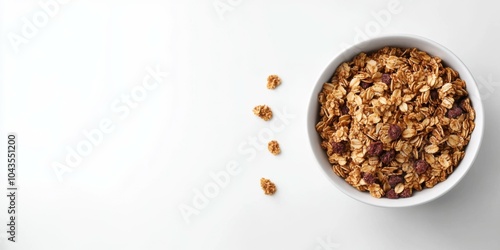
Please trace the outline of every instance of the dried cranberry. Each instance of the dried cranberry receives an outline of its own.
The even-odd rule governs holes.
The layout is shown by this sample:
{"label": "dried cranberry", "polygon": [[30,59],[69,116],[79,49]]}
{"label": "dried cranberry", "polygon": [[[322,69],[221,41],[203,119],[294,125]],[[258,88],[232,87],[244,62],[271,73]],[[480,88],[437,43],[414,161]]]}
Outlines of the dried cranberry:
{"label": "dried cranberry", "polygon": [[340,154],[342,154],[346,152],[347,150],[346,143],[344,142],[332,142],[332,147],[333,153]]}
{"label": "dried cranberry", "polygon": [[412,194],[410,189],[407,188],[405,189],[401,192],[399,196],[402,198],[406,198],[411,197]]}
{"label": "dried cranberry", "polygon": [[365,81],[361,81],[360,86],[364,89],[366,89],[372,85],[372,83],[366,82]]}
{"label": "dried cranberry", "polygon": [[348,109],[347,105],[342,105],[340,108],[341,114],[344,115],[348,114],[349,112],[349,107]]}
{"label": "dried cranberry", "polygon": [[369,156],[379,156],[383,151],[383,146],[382,142],[378,141],[375,141],[370,144],[368,148],[368,152],[367,152]]}
{"label": "dried cranberry", "polygon": [[422,174],[426,172],[429,167],[429,164],[424,160],[419,160],[414,162],[414,168],[417,174]]}
{"label": "dried cranberry", "polygon": [[389,189],[391,190],[387,191],[386,196],[385,194],[386,198],[393,199],[397,199],[399,198],[397,194],[394,189]]}
{"label": "dried cranberry", "polygon": [[396,153],[394,149],[390,149],[392,150],[386,152],[381,156],[381,160],[383,164],[388,165],[389,165],[392,160],[394,160]]}
{"label": "dried cranberry", "polygon": [[389,85],[390,85],[391,81],[391,78],[389,74],[382,74],[382,76],[381,81],[386,84]]}
{"label": "dried cranberry", "polygon": [[434,89],[430,91],[430,94],[431,100],[438,100],[439,97],[438,92],[436,89]]}
{"label": "dried cranberry", "polygon": [[393,188],[398,184],[403,182],[404,180],[402,176],[401,176],[391,175],[393,176],[389,176],[388,181],[389,185]]}
{"label": "dried cranberry", "polygon": [[375,181],[375,176],[371,173],[365,173],[363,177],[363,180],[368,184],[373,184]]}
{"label": "dried cranberry", "polygon": [[390,139],[394,140],[398,139],[401,135],[402,134],[402,130],[399,126],[395,124],[391,124],[388,131],[388,135]]}
{"label": "dried cranberry", "polygon": [[454,104],[451,109],[448,110],[446,115],[447,115],[448,118],[455,118],[459,116],[463,113],[463,111],[458,105]]}

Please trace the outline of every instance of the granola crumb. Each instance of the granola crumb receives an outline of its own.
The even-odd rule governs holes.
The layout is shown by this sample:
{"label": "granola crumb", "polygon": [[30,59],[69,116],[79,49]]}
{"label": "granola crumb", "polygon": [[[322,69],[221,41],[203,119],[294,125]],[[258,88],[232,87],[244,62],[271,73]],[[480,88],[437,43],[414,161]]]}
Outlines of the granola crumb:
{"label": "granola crumb", "polygon": [[274,89],[280,85],[281,84],[281,80],[279,76],[275,75],[269,75],[267,79],[267,88],[270,89]]}
{"label": "granola crumb", "polygon": [[272,195],[276,192],[276,188],[275,184],[268,179],[264,178],[261,178],[260,181],[261,187],[266,195]]}
{"label": "granola crumb", "polygon": [[255,107],[254,106],[253,112],[255,115],[263,119],[263,120],[268,121],[272,118],[273,114],[271,108],[266,105],[259,105]]}
{"label": "granola crumb", "polygon": [[269,153],[270,151],[273,155],[277,155],[280,154],[281,151],[279,143],[275,140],[268,142],[268,147]]}

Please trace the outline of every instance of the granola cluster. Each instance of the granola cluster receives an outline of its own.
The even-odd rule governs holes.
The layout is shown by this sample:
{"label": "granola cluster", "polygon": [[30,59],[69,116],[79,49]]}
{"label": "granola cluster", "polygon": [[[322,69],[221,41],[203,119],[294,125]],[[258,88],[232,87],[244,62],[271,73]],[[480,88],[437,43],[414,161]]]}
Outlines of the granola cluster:
{"label": "granola cluster", "polygon": [[[266,121],[272,119],[273,114],[271,108],[266,105],[259,105],[253,108],[253,112],[255,115]],[[266,195],[273,195],[276,191],[276,185],[268,179],[264,178],[261,178],[260,183],[263,190]],[[267,89],[274,89],[281,84],[281,80],[279,76],[275,75],[270,75],[267,79]],[[268,151],[274,155],[277,155],[281,153],[280,144],[275,140],[273,140],[268,143]]]}
{"label": "granola cluster", "polygon": [[325,83],[319,97],[320,107],[320,120],[315,127],[322,139],[321,147],[325,150],[334,172],[359,191],[367,191],[375,198],[385,197],[393,199],[410,197],[413,192],[432,187],[445,180],[454,170],[464,156],[465,150],[475,126],[475,113],[466,90],[466,84],[454,69],[443,66],[441,59],[414,48],[404,48],[385,47],[373,53],[360,53],[352,61],[343,63],[337,68],[330,82]]}
{"label": "granola cluster", "polygon": [[275,75],[269,75],[267,79],[267,88],[270,89],[274,89],[281,84],[281,80],[279,76]]}
{"label": "granola cluster", "polygon": [[275,184],[268,179],[262,177],[260,181],[261,187],[266,195],[272,195],[276,192],[276,188]]}
{"label": "granola cluster", "polygon": [[268,148],[269,152],[273,154],[273,155],[277,155],[281,153],[280,145],[279,144],[276,140],[273,140],[268,143]]}
{"label": "granola cluster", "polygon": [[272,118],[273,114],[271,108],[266,105],[259,105],[255,107],[254,106],[253,112],[255,115],[266,121],[268,121]]}

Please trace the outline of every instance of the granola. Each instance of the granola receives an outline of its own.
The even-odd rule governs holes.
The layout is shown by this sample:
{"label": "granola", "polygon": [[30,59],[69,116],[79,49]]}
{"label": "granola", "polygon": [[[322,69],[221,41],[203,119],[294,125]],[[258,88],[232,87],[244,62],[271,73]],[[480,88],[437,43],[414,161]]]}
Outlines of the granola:
{"label": "granola", "polygon": [[264,178],[261,178],[260,181],[261,187],[266,195],[272,195],[276,192],[276,188],[275,184],[268,179]]}
{"label": "granola", "polygon": [[273,114],[271,108],[266,105],[259,105],[255,107],[254,106],[253,112],[255,115],[263,119],[263,120],[268,121],[272,118]]}
{"label": "granola", "polygon": [[369,192],[373,197],[406,198],[425,188],[431,188],[448,177],[460,163],[475,126],[475,112],[469,99],[465,81],[459,78],[459,73],[450,67],[444,66],[440,58],[414,48],[402,48],[386,47],[372,53],[360,53],[351,61],[342,63],[336,70],[330,82],[324,84],[318,98],[321,105],[319,113],[320,118],[316,128],[322,139],[321,147],[325,150],[334,173],[342,178],[356,189]]}
{"label": "granola", "polygon": [[279,143],[275,140],[268,142],[268,148],[269,152],[273,154],[273,155],[277,155],[280,154],[281,151]]}
{"label": "granola", "polygon": [[270,89],[274,89],[280,85],[281,84],[281,80],[279,76],[275,75],[269,75],[267,79],[267,88]]}

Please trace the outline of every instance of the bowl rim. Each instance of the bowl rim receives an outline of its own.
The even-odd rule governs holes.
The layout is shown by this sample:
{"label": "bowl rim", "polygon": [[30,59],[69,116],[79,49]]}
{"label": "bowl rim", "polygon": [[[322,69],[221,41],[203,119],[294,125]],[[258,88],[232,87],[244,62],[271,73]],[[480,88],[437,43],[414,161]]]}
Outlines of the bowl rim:
{"label": "bowl rim", "polygon": [[[421,205],[433,201],[447,193],[459,183],[471,168],[478,154],[483,137],[484,129],[484,110],[477,83],[472,74],[465,64],[453,52],[437,42],[421,36],[410,34],[386,34],[364,40],[342,50],[335,55],[322,70],[311,91],[307,110],[306,121],[306,126],[310,147],[318,165],[326,178],[333,183],[336,188],[346,195],[358,201],[371,205],[381,207],[407,207]],[[475,127],[466,150],[470,148],[471,142],[474,142],[471,154],[465,154],[464,158],[459,164],[460,173],[455,174],[456,170],[446,178],[448,179],[433,188],[418,191],[420,198],[415,199],[416,195],[409,198],[401,199],[387,199],[383,198],[379,199],[372,197],[366,192],[359,191],[350,185],[343,179],[334,174],[330,163],[327,171],[320,158],[326,159],[326,155],[314,138],[319,139],[319,136],[315,128],[317,122],[319,105],[317,97],[325,82],[324,78],[330,79],[336,69],[341,63],[351,59],[361,52],[368,52],[376,50],[386,46],[405,47],[403,46],[393,45],[395,40],[400,40],[404,42],[409,42],[406,48],[415,47],[433,47],[438,53],[444,64],[453,64],[452,68],[458,71],[461,78],[466,78],[467,90],[472,101],[474,99],[473,103],[476,115],[475,120]],[[372,49],[362,50],[374,43],[379,43],[382,41],[384,45]],[[437,54],[428,51],[428,49],[420,49],[427,52],[433,56]],[[360,198],[360,194],[370,199]],[[443,54],[446,55],[447,60],[443,59]],[[467,161],[464,167],[464,161],[467,156]],[[424,190],[428,193],[422,194]],[[458,65],[460,70],[456,69]]]}

